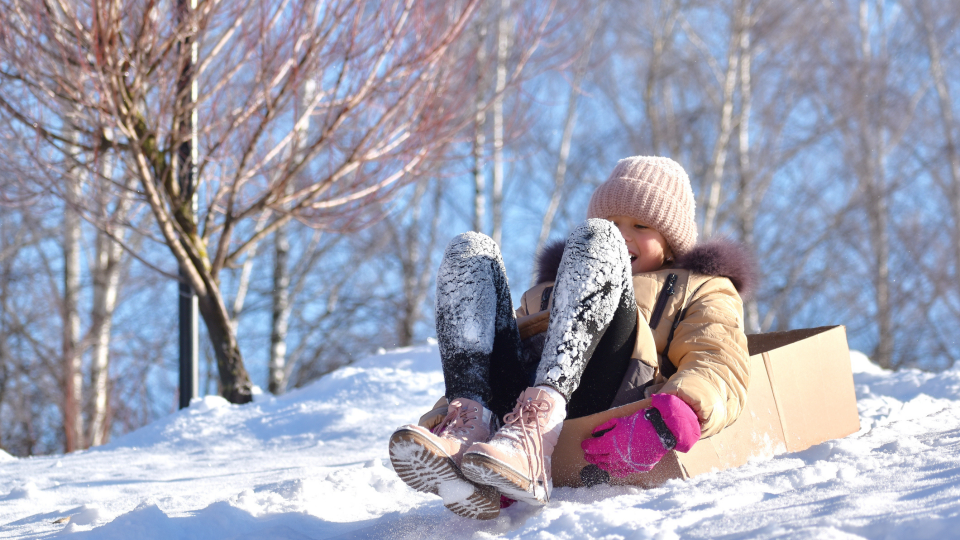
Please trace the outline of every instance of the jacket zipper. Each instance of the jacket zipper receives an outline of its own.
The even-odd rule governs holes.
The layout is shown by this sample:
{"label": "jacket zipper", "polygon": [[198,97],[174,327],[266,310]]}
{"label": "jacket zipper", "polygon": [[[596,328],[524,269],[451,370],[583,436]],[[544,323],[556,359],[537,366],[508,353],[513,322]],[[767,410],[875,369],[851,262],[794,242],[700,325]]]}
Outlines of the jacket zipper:
{"label": "jacket zipper", "polygon": [[669,297],[675,293],[675,285],[678,275],[671,272],[668,276],[664,286],[659,296],[650,320],[650,328],[656,328],[659,323]]}
{"label": "jacket zipper", "polygon": [[550,286],[544,289],[541,296],[540,311],[545,311],[549,306],[549,302],[552,291],[554,287]]}

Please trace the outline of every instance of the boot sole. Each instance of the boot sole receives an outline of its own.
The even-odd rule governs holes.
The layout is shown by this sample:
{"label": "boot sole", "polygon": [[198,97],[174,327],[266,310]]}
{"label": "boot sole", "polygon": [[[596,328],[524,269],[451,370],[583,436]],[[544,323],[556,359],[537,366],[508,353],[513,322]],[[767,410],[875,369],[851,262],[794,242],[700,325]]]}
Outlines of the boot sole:
{"label": "boot sole", "polygon": [[476,483],[494,487],[506,496],[532,505],[543,506],[549,502],[549,496],[539,480],[535,483],[529,478],[500,460],[484,454],[476,453],[468,453],[464,455],[461,467],[463,475],[468,479]]}
{"label": "boot sole", "polygon": [[451,503],[445,503],[446,507],[458,515],[472,519],[485,520],[498,518],[500,507],[500,495],[495,488],[485,485],[479,485],[466,478],[450,456],[445,451],[416,430],[400,428],[391,437],[389,447],[390,459],[397,474],[407,485],[418,491],[442,496],[443,492],[452,492],[471,489],[471,493],[466,497]]}

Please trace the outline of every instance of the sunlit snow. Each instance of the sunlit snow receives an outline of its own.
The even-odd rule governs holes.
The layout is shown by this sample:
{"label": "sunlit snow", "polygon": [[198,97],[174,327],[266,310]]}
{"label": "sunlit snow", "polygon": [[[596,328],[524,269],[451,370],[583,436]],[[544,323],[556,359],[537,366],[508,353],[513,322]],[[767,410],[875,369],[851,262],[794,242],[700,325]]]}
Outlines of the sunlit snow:
{"label": "sunlit snow", "polygon": [[862,430],[853,436],[735,469],[669,483],[653,491],[629,488],[555,489],[552,502],[544,509],[516,504],[488,523],[461,518],[445,509],[440,497],[413,492],[394,475],[387,457],[387,438],[395,427],[414,420],[431,407],[444,388],[435,343],[373,356],[280,398],[264,397],[249,405],[235,407],[214,396],[197,400],[192,406],[100,448],[68,455],[16,459],[0,455],[0,538],[156,539],[487,538],[653,539],[692,538],[909,539],[954,538],[960,530],[960,365],[939,375],[910,370],[891,372],[878,368],[860,353],[852,353]]}

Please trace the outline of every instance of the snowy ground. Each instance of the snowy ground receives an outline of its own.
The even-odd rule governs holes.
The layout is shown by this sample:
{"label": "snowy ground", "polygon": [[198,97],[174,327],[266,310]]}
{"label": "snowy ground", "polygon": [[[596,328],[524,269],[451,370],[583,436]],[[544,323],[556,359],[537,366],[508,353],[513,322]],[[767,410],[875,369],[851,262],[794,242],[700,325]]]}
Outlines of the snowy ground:
{"label": "snowy ground", "polygon": [[265,398],[247,406],[231,406],[218,397],[207,397],[184,410],[98,449],[69,455],[19,459],[0,457],[0,538],[154,539],[489,538],[691,538],[944,539],[960,537],[960,367],[935,375],[914,371],[884,372],[855,352],[853,357],[862,431],[843,440],[831,441],[807,450],[647,491],[631,488],[556,489],[552,503],[542,510],[519,504],[506,509],[496,521],[478,522],[457,517],[443,507],[439,498],[409,490],[390,469],[386,441],[394,427],[416,419],[443,392],[437,349],[433,344],[374,356],[281,398]]}

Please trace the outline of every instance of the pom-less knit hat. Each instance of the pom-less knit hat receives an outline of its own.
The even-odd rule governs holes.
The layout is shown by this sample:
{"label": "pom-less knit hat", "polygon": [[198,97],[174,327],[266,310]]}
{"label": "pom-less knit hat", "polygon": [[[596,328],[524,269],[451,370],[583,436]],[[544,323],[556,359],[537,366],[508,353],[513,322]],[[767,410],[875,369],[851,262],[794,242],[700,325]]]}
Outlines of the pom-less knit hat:
{"label": "pom-less knit hat", "polygon": [[689,179],[681,166],[670,158],[637,156],[620,160],[607,180],[595,190],[589,203],[587,217],[607,219],[615,214],[632,217],[655,229],[663,236],[677,257],[681,257],[693,248],[697,240],[697,230],[695,220],[695,200]]}

